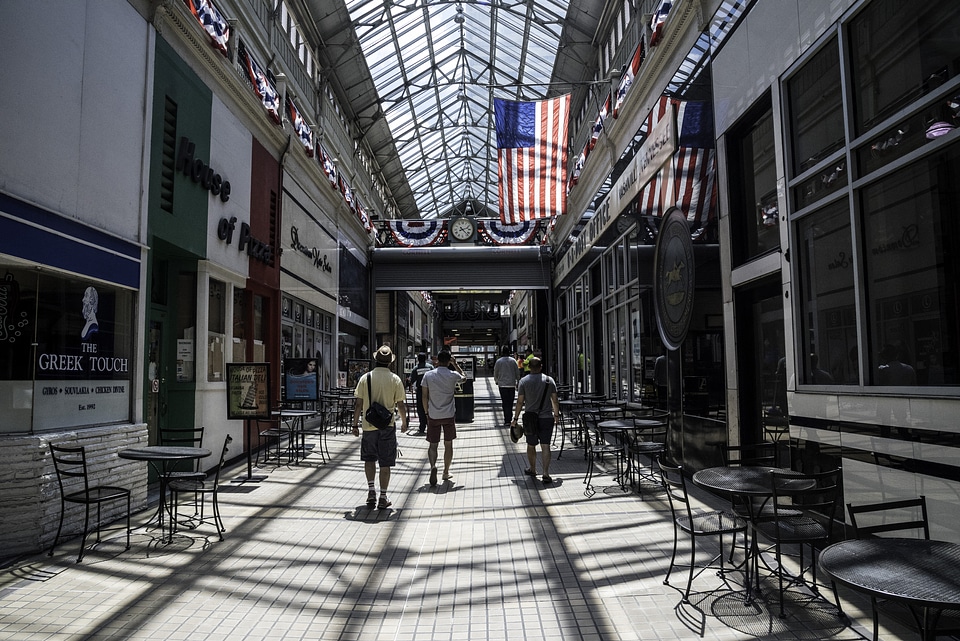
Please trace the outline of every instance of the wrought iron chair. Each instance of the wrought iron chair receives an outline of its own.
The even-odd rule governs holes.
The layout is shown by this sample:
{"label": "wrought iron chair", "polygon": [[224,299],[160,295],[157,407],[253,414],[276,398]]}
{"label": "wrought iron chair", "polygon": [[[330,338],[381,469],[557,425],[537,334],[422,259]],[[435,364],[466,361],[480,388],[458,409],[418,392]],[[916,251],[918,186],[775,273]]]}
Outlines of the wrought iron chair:
{"label": "wrought iron chair", "polygon": [[585,413],[580,416],[583,423],[583,433],[585,452],[587,459],[587,464],[585,476],[583,482],[586,486],[585,495],[590,497],[595,493],[592,483],[596,462],[606,456],[613,456],[616,461],[616,478],[622,491],[626,489],[626,476],[624,468],[624,463],[626,456],[626,448],[621,442],[607,442],[602,431],[599,427],[597,418],[595,414]]}
{"label": "wrought iron chair", "polygon": [[[659,456],[657,462],[663,485],[666,491],[674,525],[674,542],[670,562],[664,583],[669,586],[669,580],[676,563],[680,532],[687,534],[690,539],[690,556],[687,582],[683,595],[683,603],[689,602],[690,591],[697,567],[696,558],[698,539],[715,538],[719,541],[719,553],[704,565],[699,566],[698,575],[707,569],[715,567],[714,562],[720,562],[718,567],[721,577],[725,571],[724,561],[723,536],[729,534],[733,537],[731,545],[735,547],[737,533],[743,534],[746,541],[747,521],[739,516],[722,510],[702,511],[694,511],[689,497],[682,465],[669,463]],[[744,554],[748,553],[744,545]]]}
{"label": "wrought iron chair", "polygon": [[57,532],[48,554],[52,556],[61,535],[67,503],[83,504],[85,512],[84,523],[77,563],[81,563],[85,550],[85,541],[89,530],[90,506],[97,505],[96,542],[100,542],[103,504],[118,501],[126,501],[126,549],[130,549],[130,516],[131,492],[128,488],[91,483],[85,447],[61,446],[49,443],[49,448],[56,472],[60,490],[61,508]]}
{"label": "wrought iron chair", "polygon": [[[172,512],[171,537],[177,531],[177,527],[181,522],[179,518],[179,496],[184,493],[194,493],[194,514],[182,521],[194,529],[202,523],[213,525],[216,529],[221,542],[225,529],[220,512],[218,498],[219,480],[232,437],[228,434],[225,438],[219,461],[215,468],[203,479],[179,479],[172,481],[169,485],[172,501]],[[207,496],[211,497],[211,515],[207,516],[205,510],[205,500]]]}
{"label": "wrought iron chair", "polygon": [[[161,445],[183,447],[202,447],[205,426],[191,428],[162,428],[159,433],[159,441]],[[180,479],[203,479],[206,475],[200,468],[200,459],[195,459],[191,461],[179,461],[185,465],[179,466],[175,463],[165,466],[161,471],[167,482]]]}

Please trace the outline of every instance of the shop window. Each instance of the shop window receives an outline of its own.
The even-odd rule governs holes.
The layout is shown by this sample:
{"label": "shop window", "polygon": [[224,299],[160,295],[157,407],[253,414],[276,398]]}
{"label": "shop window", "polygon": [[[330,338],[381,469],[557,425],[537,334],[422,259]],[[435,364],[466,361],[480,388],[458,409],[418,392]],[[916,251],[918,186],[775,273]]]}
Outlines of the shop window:
{"label": "shop window", "polygon": [[[839,51],[836,40],[831,40],[806,62],[787,82],[790,127],[792,134],[793,168],[792,175],[799,176],[843,148],[845,139],[842,101]],[[823,185],[834,190],[839,175]],[[840,170],[845,173],[845,167]]]}
{"label": "shop window", "polygon": [[[907,3],[890,0],[874,0],[850,22],[849,30],[855,123],[858,136],[925,95],[939,91],[960,74],[960,51],[957,44],[957,34],[960,30],[960,2]],[[958,92],[953,90],[930,112],[922,126],[924,131],[937,123],[952,129],[957,126],[957,100],[950,98]]]}
{"label": "shop window", "polygon": [[0,267],[0,410],[5,420],[0,421],[0,433],[17,433],[98,425],[127,421],[130,417],[132,346],[136,319],[134,294],[130,291],[81,278],[62,276],[23,265],[1,262]]}
{"label": "shop window", "polygon": [[233,330],[232,341],[233,345],[232,356],[232,362],[247,362],[247,347],[248,339],[246,329],[246,304],[247,294],[246,290],[239,288],[234,288],[233,293]]}
{"label": "shop window", "polygon": [[750,260],[780,247],[780,217],[777,190],[772,108],[768,97],[759,103],[730,134],[730,139],[731,195],[733,202],[731,219],[735,240],[732,244],[735,264],[740,265]]}
{"label": "shop window", "polygon": [[960,144],[955,143],[944,150],[888,175],[864,188],[858,197],[862,209],[863,247],[870,353],[867,361],[870,365],[869,384],[892,386],[926,385],[930,386],[957,385],[960,362],[957,339],[960,334],[960,298],[955,285],[960,277],[960,255],[948,245],[960,235],[960,187],[956,178],[960,173]]}
{"label": "shop window", "polygon": [[798,277],[801,332],[798,356],[800,382],[808,385],[859,384],[859,361],[857,351],[855,274],[849,209],[845,199],[822,210],[804,217],[798,222],[795,245],[798,256]]}
{"label": "shop window", "polygon": [[224,381],[225,358],[226,320],[226,283],[211,278],[209,282],[208,311],[208,335],[207,339],[208,375],[207,380],[211,382]]}
{"label": "shop window", "polygon": [[263,296],[255,295],[253,297],[253,362],[265,362],[266,356],[265,352],[266,332],[266,325],[264,315],[266,304],[266,300]]}

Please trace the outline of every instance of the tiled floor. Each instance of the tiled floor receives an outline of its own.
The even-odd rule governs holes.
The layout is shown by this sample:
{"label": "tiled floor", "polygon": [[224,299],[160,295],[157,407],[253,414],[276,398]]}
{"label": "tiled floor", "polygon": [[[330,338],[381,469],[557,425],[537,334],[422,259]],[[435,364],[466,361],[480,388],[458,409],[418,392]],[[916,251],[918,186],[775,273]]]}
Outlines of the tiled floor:
{"label": "tiled floor", "polygon": [[[677,588],[662,584],[674,535],[663,496],[650,487],[643,495],[621,493],[607,476],[599,476],[600,492],[584,496],[584,458],[570,449],[550,469],[556,481],[550,486],[524,475],[524,447],[512,444],[505,430],[494,425],[499,403],[492,381],[477,380],[474,421],[459,427],[451,482],[429,487],[425,442],[421,437],[400,435],[402,455],[392,477],[390,510],[366,509],[366,486],[358,456],[359,441],[350,435],[330,436],[331,461],[323,465],[314,453],[298,466],[269,466],[256,470],[263,480],[247,483],[245,463],[229,471],[219,496],[227,529],[223,543],[209,529],[181,530],[171,544],[159,544],[156,530],[135,529],[132,548],[125,552],[119,534],[88,552],[82,564],[74,564],[78,539],[61,545],[53,559],[41,554],[12,563],[0,573],[0,639],[40,641],[44,639],[148,639],[152,641],[272,639],[358,640],[507,639],[581,640],[722,639],[860,639],[863,626],[847,627],[827,602],[792,596],[783,620],[772,603],[744,606],[739,586],[707,571],[696,579],[691,604],[683,605]],[[863,623],[870,619],[851,603],[845,609]],[[909,631],[884,632],[883,639],[912,636]],[[682,571],[673,583],[683,586]],[[136,516],[143,523],[149,510]]]}

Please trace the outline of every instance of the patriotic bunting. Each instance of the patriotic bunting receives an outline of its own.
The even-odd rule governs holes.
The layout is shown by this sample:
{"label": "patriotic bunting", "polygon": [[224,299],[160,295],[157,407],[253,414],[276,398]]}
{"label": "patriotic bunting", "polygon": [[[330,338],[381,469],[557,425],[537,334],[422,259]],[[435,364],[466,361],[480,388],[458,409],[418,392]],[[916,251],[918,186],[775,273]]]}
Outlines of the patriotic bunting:
{"label": "patriotic bunting", "polygon": [[439,244],[444,238],[442,221],[437,220],[427,221],[415,221],[389,220],[387,224],[387,228],[396,244],[406,247],[424,247]]}
{"label": "patriotic bunting", "polygon": [[656,11],[653,15],[651,21],[651,27],[652,33],[650,39],[650,46],[657,46],[662,35],[662,30],[666,20],[672,8],[672,0],[661,0]]}
{"label": "patriotic bunting", "polygon": [[318,143],[317,145],[318,155],[318,161],[329,180],[332,188],[337,189],[338,183],[338,172],[332,157],[322,144]]}
{"label": "patriotic bunting", "polygon": [[302,117],[300,111],[288,93],[286,99],[286,105],[289,119],[308,157],[314,157],[314,148],[313,133],[310,127]]}
{"label": "patriotic bunting", "polygon": [[479,228],[480,235],[495,245],[522,245],[527,243],[534,235],[538,227],[537,221],[525,221],[514,224],[505,224],[495,220],[483,221]]}
{"label": "patriotic bunting", "polygon": [[522,102],[499,99],[494,101],[498,153],[500,216],[504,223],[513,224],[527,220],[552,217],[564,213],[566,205],[566,176],[568,128],[570,95],[536,102]]}
{"label": "patriotic bunting", "polygon": [[600,133],[602,132],[604,128],[603,124],[609,111],[610,105],[610,95],[608,94],[595,122],[588,145],[589,151],[593,150],[599,138]]}
{"label": "patriotic bunting", "polygon": [[248,52],[241,40],[238,47],[238,58],[246,71],[256,93],[271,117],[277,124],[281,124],[281,119],[278,93],[273,83],[271,74],[265,71]]}
{"label": "patriotic bunting", "polygon": [[617,94],[612,116],[616,120],[620,109],[631,86],[637,75],[645,57],[645,53],[644,42],[641,40],[636,49],[629,64],[626,68],[618,86]]}
{"label": "patriotic bunting", "polygon": [[229,55],[227,47],[231,32],[227,22],[213,4],[207,0],[185,0],[185,4],[211,39],[212,43],[225,56]]}
{"label": "patriotic bunting", "polygon": [[374,224],[366,209],[358,197],[354,196],[353,198],[355,206],[355,211],[361,223],[366,231],[369,232],[374,229]]}

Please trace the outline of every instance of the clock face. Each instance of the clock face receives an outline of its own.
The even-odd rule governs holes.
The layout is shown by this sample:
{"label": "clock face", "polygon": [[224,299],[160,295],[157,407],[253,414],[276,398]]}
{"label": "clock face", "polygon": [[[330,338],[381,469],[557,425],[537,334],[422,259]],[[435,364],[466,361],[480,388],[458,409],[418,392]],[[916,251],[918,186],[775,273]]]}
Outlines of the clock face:
{"label": "clock face", "polygon": [[472,219],[462,217],[451,220],[450,232],[453,237],[458,240],[469,240],[472,236],[474,232],[474,227]]}

